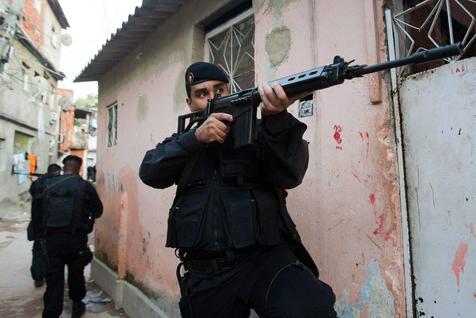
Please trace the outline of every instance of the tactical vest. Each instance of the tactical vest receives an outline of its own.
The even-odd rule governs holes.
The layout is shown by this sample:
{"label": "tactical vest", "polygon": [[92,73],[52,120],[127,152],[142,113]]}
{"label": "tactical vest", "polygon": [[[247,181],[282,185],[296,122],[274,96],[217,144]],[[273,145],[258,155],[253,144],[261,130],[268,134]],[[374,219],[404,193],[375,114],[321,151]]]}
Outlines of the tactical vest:
{"label": "tactical vest", "polygon": [[59,175],[48,178],[43,182],[41,191],[42,203],[42,229],[44,234],[59,232],[67,232],[74,233],[77,231],[88,232],[84,219],[84,211],[83,206],[85,181],[78,175]]}
{"label": "tactical vest", "polygon": [[188,172],[188,176],[183,177],[178,187],[175,199],[168,218],[167,247],[190,249],[221,250],[232,248],[242,248],[255,245],[276,245],[284,240],[283,236],[290,236],[296,233],[295,226],[287,212],[282,191],[269,184],[258,159],[258,145],[245,146],[235,150],[225,143],[219,147],[211,145],[191,158],[184,170]]}

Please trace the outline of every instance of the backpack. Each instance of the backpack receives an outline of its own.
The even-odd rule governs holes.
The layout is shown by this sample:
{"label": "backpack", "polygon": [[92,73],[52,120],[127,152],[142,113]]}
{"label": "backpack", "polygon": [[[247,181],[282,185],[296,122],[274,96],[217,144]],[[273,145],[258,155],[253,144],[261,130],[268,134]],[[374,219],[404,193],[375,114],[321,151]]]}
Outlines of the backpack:
{"label": "backpack", "polygon": [[77,230],[81,223],[83,209],[82,204],[84,193],[84,184],[82,178],[76,175],[58,175],[45,180],[42,196],[42,209],[43,213],[42,224],[43,231],[45,234],[50,230],[69,229],[72,234]]}

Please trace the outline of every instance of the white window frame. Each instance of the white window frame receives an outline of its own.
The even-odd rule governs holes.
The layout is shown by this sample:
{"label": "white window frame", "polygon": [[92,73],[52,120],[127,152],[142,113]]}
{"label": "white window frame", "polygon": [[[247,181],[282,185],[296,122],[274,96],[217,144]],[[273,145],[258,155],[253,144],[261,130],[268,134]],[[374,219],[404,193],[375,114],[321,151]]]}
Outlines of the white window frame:
{"label": "white window frame", "polygon": [[39,14],[41,14],[42,6],[42,0],[35,0],[33,1],[34,3],[34,7]]}
{"label": "white window frame", "polygon": [[7,162],[6,145],[6,141],[4,138],[0,137],[0,171],[6,171],[7,167]]}
{"label": "white window frame", "polygon": [[[117,115],[118,109],[118,103],[115,103],[107,107],[107,147],[109,148],[114,146],[117,145],[117,135],[118,119]],[[111,119],[111,115],[112,113],[112,117]]]}
{"label": "white window frame", "polygon": [[65,139],[63,134],[59,133],[57,136],[57,142],[58,144],[62,144],[64,143],[64,139]]}
{"label": "white window frame", "polygon": [[51,44],[53,48],[58,48],[59,44],[59,35],[56,30],[54,26],[52,26],[51,31]]}
{"label": "white window frame", "polygon": [[29,80],[28,69],[26,67],[22,66],[22,73],[23,87],[24,91],[29,92]]}
{"label": "white window frame", "polygon": [[[227,30],[232,26],[241,22],[253,16],[254,14],[253,8],[249,8],[238,15],[228,20],[222,24],[216,27],[205,34],[204,53],[204,59],[206,62],[210,62],[209,54],[210,56],[208,41],[209,43],[209,39]],[[254,65],[254,72],[256,67]],[[233,63],[233,61],[230,62]],[[230,86],[231,89],[231,83]]]}
{"label": "white window frame", "polygon": [[57,106],[56,108],[55,102],[56,94],[54,93],[55,91],[55,87],[52,85],[50,85],[50,88],[48,100],[48,104],[51,110],[56,110]]}
{"label": "white window frame", "polygon": [[209,59],[208,40],[213,37],[217,35],[227,29],[231,26],[240,22],[248,18],[253,15],[253,8],[249,8],[233,18],[218,26],[205,34],[205,41],[204,45],[205,49],[205,61],[209,62]]}

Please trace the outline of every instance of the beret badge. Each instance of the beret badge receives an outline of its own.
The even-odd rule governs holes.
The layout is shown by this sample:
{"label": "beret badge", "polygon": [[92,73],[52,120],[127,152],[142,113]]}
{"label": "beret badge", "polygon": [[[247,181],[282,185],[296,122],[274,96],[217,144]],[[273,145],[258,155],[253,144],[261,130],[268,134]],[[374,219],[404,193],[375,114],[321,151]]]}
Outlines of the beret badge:
{"label": "beret badge", "polygon": [[193,83],[194,79],[194,74],[192,72],[188,72],[186,76],[187,80],[188,85],[189,84]]}

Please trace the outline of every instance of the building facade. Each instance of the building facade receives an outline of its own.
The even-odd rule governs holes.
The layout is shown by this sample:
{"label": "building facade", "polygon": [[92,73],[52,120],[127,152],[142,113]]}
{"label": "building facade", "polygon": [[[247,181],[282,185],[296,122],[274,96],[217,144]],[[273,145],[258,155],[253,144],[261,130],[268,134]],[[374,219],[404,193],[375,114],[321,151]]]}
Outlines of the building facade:
{"label": "building facade", "polygon": [[[69,26],[65,16],[57,0],[14,0],[2,1],[0,5],[6,16],[18,15],[18,19],[14,25],[1,24],[4,37],[6,28],[13,28],[14,32],[4,48],[8,49],[7,59],[2,60],[2,71],[0,75],[0,150],[0,177],[5,182],[0,191],[0,202],[5,201],[17,202],[19,194],[26,193],[31,183],[30,179],[25,175],[30,172],[45,173],[48,165],[58,160],[58,148],[57,144],[60,109],[57,102],[56,88],[58,81],[64,78],[64,74],[58,70],[61,48],[60,38],[62,30]],[[17,12],[13,12],[14,5],[21,9]]]}
{"label": "building facade", "polygon": [[[97,222],[95,258],[92,269],[93,278],[133,317],[179,317],[177,306],[179,294],[175,271],[178,262],[173,250],[164,248],[168,214],[176,189],[156,190],[143,185],[137,175],[144,153],[177,129],[177,116],[189,112],[185,104],[184,71],[191,62],[205,60],[220,64],[231,78],[231,88],[236,91],[322,65],[331,64],[336,54],[362,64],[375,64],[420,50],[409,45],[404,32],[398,33],[399,20],[414,24],[451,10],[440,2],[433,12],[427,1],[419,6],[427,11],[416,13],[406,20],[400,17],[420,1],[347,0],[273,1],[145,1],[103,47],[76,80],[99,81],[97,169],[97,186],[105,207],[104,216]],[[303,184],[289,192],[288,208],[321,273],[321,279],[333,285],[337,298],[336,309],[340,317],[389,317],[446,316],[445,310],[464,316],[476,311],[471,286],[459,280],[475,278],[468,268],[475,269],[474,236],[474,200],[476,193],[474,183],[455,181],[452,187],[465,190],[466,197],[458,196],[460,230],[449,226],[451,213],[441,209],[440,195],[446,191],[442,181],[441,188],[429,190],[432,183],[414,171],[428,167],[431,172],[436,161],[424,160],[414,170],[416,149],[425,149],[425,153],[434,151],[423,137],[416,142],[407,123],[408,105],[416,109],[438,105],[429,101],[416,101],[410,92],[422,82],[426,83],[416,96],[436,96],[442,90],[433,85],[435,78],[451,83],[451,96],[467,119],[474,110],[474,95],[469,87],[474,78],[475,61],[470,22],[452,6],[455,17],[448,21],[463,25],[461,33],[468,47],[461,60],[448,65],[436,64],[433,71],[408,78],[406,89],[398,93],[410,69],[374,74],[314,93],[312,99],[292,106],[289,111],[309,126],[304,136],[310,143],[310,163]],[[425,272],[435,259],[432,253],[438,234],[428,241],[424,234],[423,216],[425,211],[439,216],[440,230],[452,238],[436,259],[441,265],[441,277],[446,277],[451,286],[441,285],[438,278],[422,285]],[[465,139],[461,147],[475,147],[474,126],[468,122],[460,132]],[[469,176],[474,176],[474,152],[462,161]],[[434,134],[436,125],[430,120],[419,126]],[[436,39],[451,38],[439,25]],[[448,122],[441,121],[442,131],[449,131]],[[476,12],[473,4],[467,2],[469,12]],[[423,201],[428,202],[428,211],[423,209]],[[430,290],[439,292],[422,297]]]}

